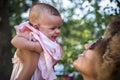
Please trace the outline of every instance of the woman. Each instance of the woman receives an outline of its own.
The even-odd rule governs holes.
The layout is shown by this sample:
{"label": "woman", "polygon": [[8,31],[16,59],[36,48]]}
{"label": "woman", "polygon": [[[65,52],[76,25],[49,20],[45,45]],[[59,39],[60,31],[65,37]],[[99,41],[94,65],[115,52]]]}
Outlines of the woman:
{"label": "woman", "polygon": [[92,44],[90,45],[91,44],[86,44],[85,47],[85,51],[81,54],[79,55],[78,59],[73,62],[73,66],[80,72],[83,77],[84,80],[120,80],[120,20],[116,19],[114,20],[109,24],[104,33],[103,37],[102,37]]}

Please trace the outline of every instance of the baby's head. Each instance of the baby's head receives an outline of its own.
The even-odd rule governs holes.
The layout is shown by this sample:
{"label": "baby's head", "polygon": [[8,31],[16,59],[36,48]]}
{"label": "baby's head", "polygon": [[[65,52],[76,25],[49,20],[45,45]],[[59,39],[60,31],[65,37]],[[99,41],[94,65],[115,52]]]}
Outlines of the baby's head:
{"label": "baby's head", "polygon": [[49,18],[48,17],[47,15],[51,16],[49,15],[61,17],[60,14],[57,9],[50,5],[45,3],[37,3],[33,5],[30,10],[29,16],[29,20],[31,24],[36,26],[38,23],[40,24],[44,22],[43,19],[45,20]]}
{"label": "baby's head", "polygon": [[30,23],[34,26],[32,27],[34,27],[39,30],[43,33],[49,38],[52,40],[56,40],[56,39],[58,36],[60,32],[60,27],[62,23],[62,19],[60,15],[60,14],[57,9],[50,5],[45,3],[38,3],[34,5],[33,5],[30,11],[29,18]]}

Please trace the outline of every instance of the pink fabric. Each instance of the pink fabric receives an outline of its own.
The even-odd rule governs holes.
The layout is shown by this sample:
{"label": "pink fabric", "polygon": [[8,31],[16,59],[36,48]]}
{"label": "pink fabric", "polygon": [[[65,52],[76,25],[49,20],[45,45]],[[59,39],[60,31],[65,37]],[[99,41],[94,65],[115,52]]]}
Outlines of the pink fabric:
{"label": "pink fabric", "polygon": [[41,75],[43,79],[48,80],[52,80],[56,79],[56,76],[53,70],[53,66],[56,62],[56,61],[60,60],[62,54],[62,50],[60,46],[57,41],[58,40],[54,41],[54,42],[49,39],[41,32],[31,26],[28,21],[26,22],[25,22],[21,24],[18,26],[16,26],[17,34],[18,34],[25,31],[29,29],[31,30],[30,35],[30,40],[33,38],[38,41],[39,41],[39,42],[41,45],[44,51],[42,51],[44,52],[40,54],[40,59],[39,57],[38,65],[35,71],[34,75],[33,75],[31,80],[40,80],[42,79],[38,79],[40,75]]}
{"label": "pink fabric", "polygon": [[16,80],[20,73],[23,67],[23,66],[16,54],[16,51],[13,59],[12,57],[12,63],[14,64],[12,74],[10,80]]}

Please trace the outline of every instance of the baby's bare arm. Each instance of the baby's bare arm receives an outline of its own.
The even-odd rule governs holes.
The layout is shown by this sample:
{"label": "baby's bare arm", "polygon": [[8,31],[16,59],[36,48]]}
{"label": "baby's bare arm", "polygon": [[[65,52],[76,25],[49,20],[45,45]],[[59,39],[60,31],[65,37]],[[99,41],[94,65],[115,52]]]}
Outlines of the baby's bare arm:
{"label": "baby's bare arm", "polygon": [[34,42],[33,41],[29,41],[29,32],[27,31],[23,33],[21,33],[19,34],[14,37],[11,41],[11,43],[12,43],[14,47],[21,49],[23,49],[33,51],[40,53],[42,50],[42,48],[39,42],[38,41]]}
{"label": "baby's bare arm", "polygon": [[25,57],[23,64],[23,68],[18,78],[16,79],[19,80],[31,80],[31,78],[36,68],[38,63],[39,57],[40,54],[37,54],[36,52],[25,50],[21,50],[22,54],[24,54],[24,59]]}

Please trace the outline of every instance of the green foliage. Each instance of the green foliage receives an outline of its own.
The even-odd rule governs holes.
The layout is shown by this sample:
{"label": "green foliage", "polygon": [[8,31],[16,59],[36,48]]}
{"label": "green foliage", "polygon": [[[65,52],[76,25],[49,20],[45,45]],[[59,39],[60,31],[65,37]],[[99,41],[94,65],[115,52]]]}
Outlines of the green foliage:
{"label": "green foliage", "polygon": [[[101,6],[99,6],[100,1],[103,1],[101,0],[80,0],[82,1],[76,0],[68,0],[71,4],[71,6],[66,7],[68,8],[63,7],[64,0],[58,1],[60,0],[51,0],[52,4],[59,10],[62,16],[63,20],[63,24],[61,28],[61,35],[60,33],[61,45],[63,50],[63,54],[61,59],[59,62],[59,64],[63,64],[65,67],[65,72],[71,72],[75,71],[72,65],[72,62],[76,59],[78,54],[82,53],[82,52],[84,49],[84,44],[89,43],[90,43],[96,39],[97,38],[101,36],[102,36],[104,30],[111,18],[111,17],[116,16],[120,16],[118,11],[116,10],[119,9],[120,11],[120,2],[117,0],[116,1],[117,8],[114,8],[107,6],[101,11],[100,12]],[[34,0],[30,1],[26,0],[10,0],[10,15],[9,13],[10,19],[10,25],[13,26],[23,21],[24,20],[21,16],[21,14],[27,11],[33,3],[33,2],[37,2],[39,0]],[[79,12],[75,12],[75,10],[79,10],[84,13],[79,14]],[[113,11],[115,13],[111,14],[107,14],[109,13],[109,11]],[[85,6],[83,6],[87,1],[89,4]],[[75,20],[73,17],[75,16],[77,16]],[[115,0],[110,0],[113,2],[115,2]],[[109,10],[108,11],[108,12],[105,12],[105,10]],[[84,10],[86,10],[85,14],[84,11]],[[13,29],[13,27],[11,28]],[[11,30],[13,31],[15,30]]]}
{"label": "green foliage", "polygon": [[[102,13],[99,12],[100,6],[98,6],[99,2],[96,1],[94,4],[91,4],[91,0],[89,0],[90,5],[95,9],[93,11],[89,11],[85,14],[84,15],[81,19],[73,19],[72,17],[77,14],[74,13],[74,11],[77,7],[78,8],[82,10],[83,10],[85,9],[81,6],[86,2],[86,0],[80,3],[76,3],[76,1],[73,1],[71,0],[72,3],[76,5],[75,6],[71,8],[63,9],[63,7],[61,7],[60,11],[63,11],[60,13],[64,13],[63,21],[64,21],[61,29],[61,35],[60,35],[62,38],[62,42],[61,42],[63,50],[63,55],[61,61],[59,63],[63,64],[65,67],[65,71],[66,73],[75,71],[73,67],[72,65],[71,67],[72,62],[76,59],[79,54],[83,52],[84,48],[84,44],[89,43],[90,43],[95,40],[95,39],[101,37],[104,31],[104,30],[112,17],[115,16],[119,16],[116,14],[117,15],[112,14],[108,14],[103,11],[102,12]],[[92,15],[94,16],[89,19],[87,18],[88,16]],[[64,14],[65,14],[66,11],[68,14],[66,17]],[[118,7],[120,10],[119,6]],[[110,6],[109,9],[111,8]],[[78,17],[80,16],[79,14]]]}
{"label": "green foliage", "polygon": [[20,23],[22,20],[21,14],[24,12],[26,12],[30,6],[30,4],[29,6],[26,2],[26,0],[10,0],[10,7],[9,11],[10,15],[9,13],[10,18],[10,22],[12,26],[13,25]]}

